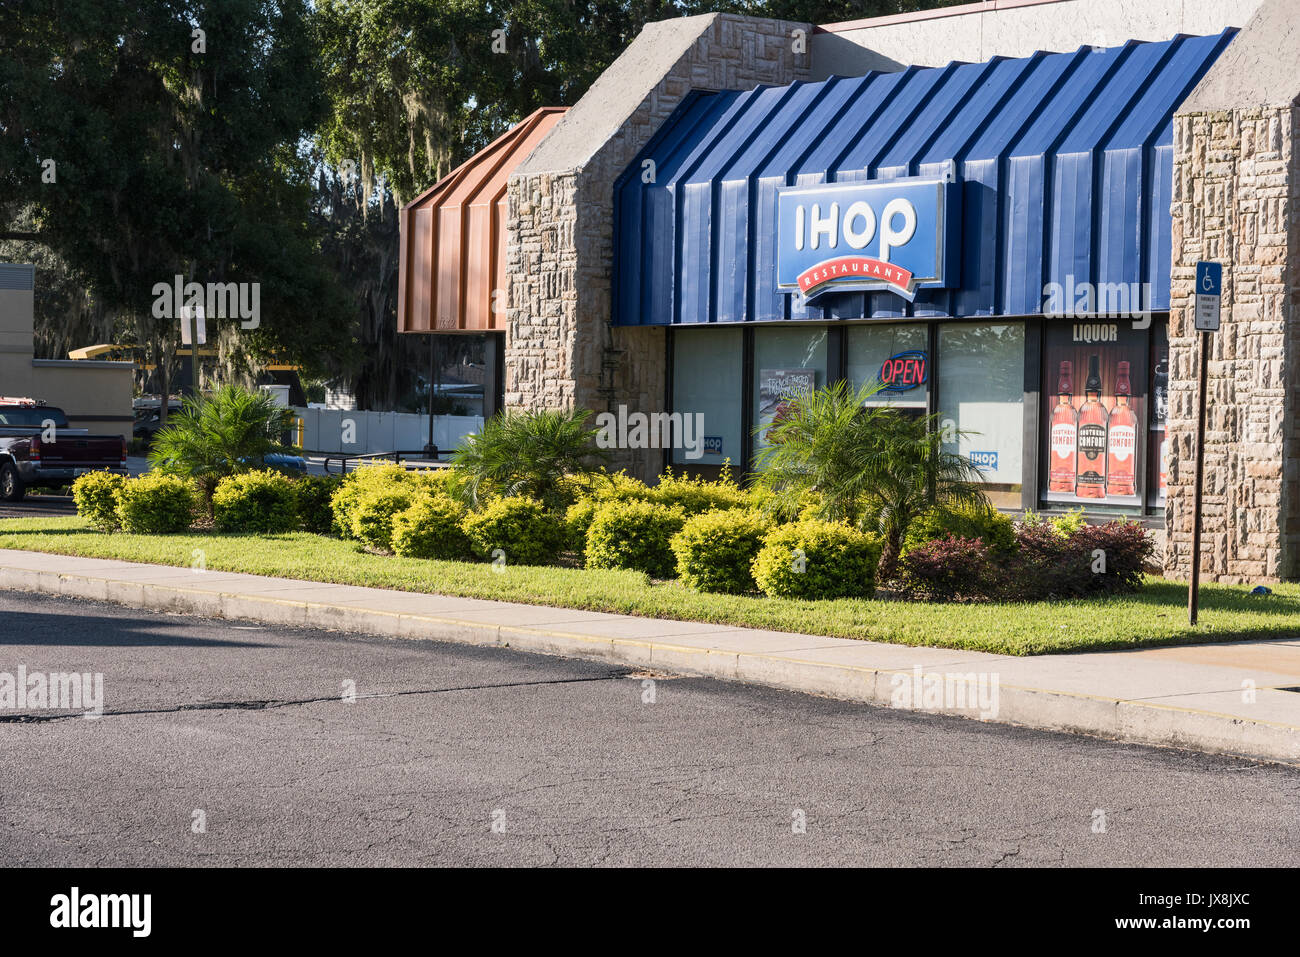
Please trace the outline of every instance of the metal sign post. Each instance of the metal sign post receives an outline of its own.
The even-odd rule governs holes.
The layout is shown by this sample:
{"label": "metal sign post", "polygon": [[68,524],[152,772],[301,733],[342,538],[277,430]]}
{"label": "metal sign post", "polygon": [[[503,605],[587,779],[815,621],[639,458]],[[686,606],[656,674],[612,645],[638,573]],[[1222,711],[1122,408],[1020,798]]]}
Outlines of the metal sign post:
{"label": "metal sign post", "polygon": [[1196,449],[1193,500],[1193,521],[1191,559],[1188,596],[1188,620],[1191,625],[1196,625],[1198,616],[1204,456],[1206,426],[1208,357],[1211,333],[1218,330],[1220,326],[1222,279],[1222,264],[1199,260],[1196,265],[1196,283],[1194,301],[1194,325],[1199,332],[1198,385],[1197,389],[1198,423],[1195,439]]}

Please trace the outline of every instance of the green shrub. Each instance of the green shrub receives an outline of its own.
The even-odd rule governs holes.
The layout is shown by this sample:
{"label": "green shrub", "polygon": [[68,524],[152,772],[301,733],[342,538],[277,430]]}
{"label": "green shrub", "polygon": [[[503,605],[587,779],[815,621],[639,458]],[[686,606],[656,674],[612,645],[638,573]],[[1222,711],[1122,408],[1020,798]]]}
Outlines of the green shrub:
{"label": "green shrub", "polygon": [[332,497],[340,489],[341,479],[336,476],[302,476],[294,481],[294,488],[299,525],[303,530],[320,534],[328,534],[334,526],[334,515],[332,507]]}
{"label": "green shrub", "polygon": [[361,502],[371,491],[413,487],[418,484],[418,473],[409,472],[397,464],[387,464],[363,467],[346,474],[331,498],[334,531],[345,538],[354,538],[355,512]]}
{"label": "green shrub", "polygon": [[744,510],[735,509],[706,512],[688,519],[671,544],[677,560],[677,575],[682,582],[695,589],[708,592],[743,593],[756,590],[751,567],[763,545],[763,541],[770,528],[770,523],[761,516]]}
{"label": "green shrub", "polygon": [[267,470],[239,474],[221,479],[217,485],[212,497],[214,523],[218,531],[266,534],[280,534],[292,531],[298,526],[297,500],[293,480],[278,471]]}
{"label": "green shrub", "polygon": [[92,471],[77,477],[72,486],[72,493],[78,514],[92,526],[103,531],[111,532],[120,527],[116,512],[118,492],[126,480],[123,476],[105,471]]}
{"label": "green shrub", "polygon": [[464,508],[449,496],[441,493],[431,493],[418,496],[407,509],[395,515],[392,521],[391,546],[396,555],[413,558],[455,560],[467,558],[471,549],[469,540],[461,526],[464,516]]}
{"label": "green shrub", "polygon": [[767,596],[812,599],[825,599],[851,597],[869,597],[874,594],[876,569],[881,554],[882,542],[879,536],[860,532],[843,523],[812,521],[776,527],[765,539],[764,545],[753,564],[754,579],[760,590]]}
{"label": "green shrub", "polygon": [[728,471],[722,480],[711,482],[698,477],[677,476],[669,469],[650,490],[650,500],[666,506],[680,508],[687,517],[712,511],[748,507],[750,503],[747,493],[732,482]]}
{"label": "green shrub", "polygon": [[395,483],[390,485],[363,490],[350,512],[351,518],[351,537],[372,548],[388,550],[392,545],[393,518],[399,513],[409,508],[421,492],[413,483]]}
{"label": "green shrub", "polygon": [[1070,510],[1063,515],[1050,517],[1047,521],[1058,534],[1065,538],[1069,538],[1088,525],[1083,506]]}
{"label": "green shrub", "polygon": [[501,549],[508,563],[522,565],[542,565],[554,562],[564,542],[565,529],[559,517],[548,511],[538,501],[517,497],[506,497],[493,500],[480,511],[471,513],[462,521],[462,528],[468,537],[474,553],[485,559],[492,559],[495,549]]}
{"label": "green shrub", "polygon": [[587,568],[637,569],[655,578],[665,579],[673,577],[677,561],[671,547],[671,539],[683,528],[684,516],[680,508],[669,508],[658,503],[634,501],[606,501],[596,512],[589,528],[585,551]]}
{"label": "green shrub", "polygon": [[980,539],[995,553],[1009,553],[1016,549],[1015,525],[1009,517],[990,507],[964,506],[933,508],[921,514],[909,524],[903,543],[903,554],[919,546],[951,537],[963,539]]}
{"label": "green shrub", "polygon": [[584,552],[588,532],[597,510],[605,503],[601,500],[593,497],[581,498],[568,508],[565,516],[566,546],[569,550]]}
{"label": "green shrub", "polygon": [[117,493],[117,521],[126,532],[153,534],[177,532],[187,529],[192,522],[197,501],[196,488],[192,483],[179,477],[152,472],[123,482]]}

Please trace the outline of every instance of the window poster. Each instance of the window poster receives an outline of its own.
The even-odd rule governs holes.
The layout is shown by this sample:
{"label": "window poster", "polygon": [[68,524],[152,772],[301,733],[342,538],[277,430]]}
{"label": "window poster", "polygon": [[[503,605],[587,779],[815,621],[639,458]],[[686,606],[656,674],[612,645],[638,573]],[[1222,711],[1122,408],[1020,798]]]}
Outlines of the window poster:
{"label": "window poster", "polygon": [[1042,391],[1047,406],[1044,417],[1047,458],[1045,500],[1049,502],[1141,506],[1147,456],[1148,330],[1134,328],[1132,322],[1088,320],[1052,323],[1046,327]]}
{"label": "window poster", "polygon": [[1148,481],[1149,497],[1153,506],[1165,505],[1168,461],[1168,450],[1166,426],[1169,403],[1169,377],[1168,372],[1169,356],[1168,327],[1162,323],[1155,330],[1151,367],[1152,389],[1149,441],[1151,465]]}
{"label": "window poster", "polygon": [[770,428],[782,419],[788,411],[791,403],[798,394],[816,391],[816,369],[761,369],[759,380],[759,396],[758,423],[765,442],[771,442]]}

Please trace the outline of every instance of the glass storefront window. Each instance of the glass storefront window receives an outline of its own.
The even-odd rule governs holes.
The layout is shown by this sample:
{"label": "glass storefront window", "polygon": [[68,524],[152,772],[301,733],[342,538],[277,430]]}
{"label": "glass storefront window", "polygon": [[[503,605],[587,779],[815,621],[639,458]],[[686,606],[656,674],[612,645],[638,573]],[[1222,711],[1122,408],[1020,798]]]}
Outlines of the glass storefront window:
{"label": "glass storefront window", "polygon": [[941,428],[955,437],[944,447],[966,457],[981,469],[992,504],[1003,507],[1018,507],[1022,478],[1022,460],[1024,417],[1023,399],[1024,393],[1025,334],[1023,324],[941,323],[938,334],[937,397]]}
{"label": "glass storefront window", "polygon": [[1153,328],[1153,341],[1151,359],[1151,393],[1148,455],[1151,465],[1148,476],[1148,501],[1152,506],[1163,507],[1165,503],[1167,478],[1168,456],[1166,424],[1169,402],[1168,373],[1169,355],[1168,322],[1157,322]]}
{"label": "glass storefront window", "polygon": [[767,430],[783,413],[792,394],[819,389],[827,384],[827,331],[825,327],[761,327],[755,330],[754,349],[754,393],[752,397],[753,419],[757,430],[754,439],[755,452],[766,445]]}
{"label": "glass storefront window", "polygon": [[[925,409],[927,401],[929,361],[928,350],[928,326],[922,323],[853,324],[846,331],[846,376],[849,386],[856,390],[868,383],[877,383],[885,375],[892,387],[876,394],[868,404]],[[888,372],[882,367],[891,359],[895,360]]]}
{"label": "glass storefront window", "polygon": [[1044,403],[1042,440],[1047,450],[1041,483],[1043,501],[1053,503],[1132,507],[1142,505],[1144,488],[1148,481],[1148,434],[1163,436],[1163,424],[1148,418],[1147,400],[1148,378],[1158,379],[1159,371],[1148,364],[1148,330],[1134,328],[1133,323],[1090,319],[1045,323],[1043,380],[1041,388]]}
{"label": "glass storefront window", "polygon": [[740,328],[675,329],[673,337],[673,412],[703,415],[703,454],[697,458],[688,458],[686,448],[674,448],[671,455],[673,464],[721,466],[728,458],[739,474],[743,452],[743,334]]}

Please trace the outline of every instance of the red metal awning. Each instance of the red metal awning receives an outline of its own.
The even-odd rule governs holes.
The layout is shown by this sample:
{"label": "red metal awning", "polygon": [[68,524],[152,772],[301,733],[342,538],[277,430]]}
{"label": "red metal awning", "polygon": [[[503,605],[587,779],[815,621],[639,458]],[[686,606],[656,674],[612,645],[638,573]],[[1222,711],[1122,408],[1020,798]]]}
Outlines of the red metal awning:
{"label": "red metal awning", "polygon": [[[491,331],[505,328],[504,298],[506,287],[506,189],[508,177],[564,114],[565,108],[554,107],[539,109],[401,209],[398,320],[398,332],[410,333]],[[500,290],[500,311],[493,312],[494,291]]]}

